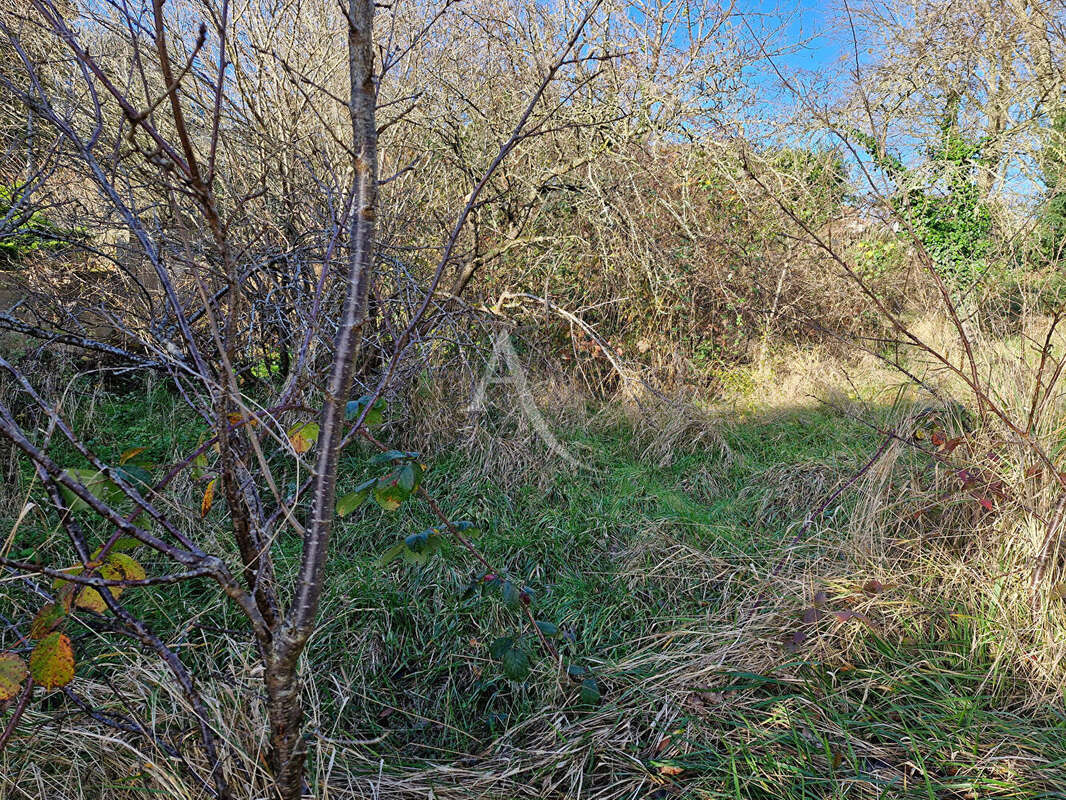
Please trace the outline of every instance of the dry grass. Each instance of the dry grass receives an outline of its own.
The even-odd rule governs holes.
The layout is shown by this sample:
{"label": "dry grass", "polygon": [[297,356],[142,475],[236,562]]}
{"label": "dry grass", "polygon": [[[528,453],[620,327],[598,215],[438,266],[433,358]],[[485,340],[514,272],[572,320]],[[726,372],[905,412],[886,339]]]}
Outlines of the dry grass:
{"label": "dry grass", "polygon": [[[1056,497],[1049,480],[1031,476],[1032,456],[991,429],[973,434],[952,458],[976,462],[1005,488],[990,513],[953,482],[957,471],[915,449],[914,433],[932,425],[912,393],[899,394],[876,361],[844,366],[814,352],[794,360],[781,351],[735,382],[773,389],[736,394],[721,408],[686,402],[593,410],[580,394],[556,383],[537,387],[539,405],[554,412],[559,436],[600,470],[591,474],[564,468],[522,417],[503,406],[478,427],[464,428],[430,395],[412,405],[412,418],[462,432],[459,447],[437,453],[435,467],[456,508],[478,508],[497,520],[483,546],[545,588],[544,609],[578,632],[579,660],[596,671],[605,693],[602,704],[586,707],[545,657],[525,687],[497,681],[482,642],[511,624],[497,603],[457,604],[453,595],[467,574],[458,554],[424,571],[381,574],[372,563],[378,549],[417,519],[355,526],[338,542],[337,586],[330,588],[323,631],[306,664],[313,776],[319,796],[338,798],[596,798],[1036,797],[1066,794],[1066,733],[1059,714],[1066,642],[1062,604],[1049,589],[1064,580],[1057,558],[1034,606],[1028,577]],[[142,735],[115,732],[55,697],[31,711],[0,762],[5,798],[203,797],[186,768]],[[179,624],[172,631],[184,659],[201,667],[214,726],[227,745],[227,768],[242,799],[270,797],[264,757],[264,716],[254,664],[242,637]],[[164,671],[149,656],[83,639],[78,647],[97,654],[76,681],[77,691],[104,711],[131,715],[196,760],[188,710]],[[1024,409],[1026,369],[1009,344],[986,350],[1004,402]],[[173,620],[195,606],[197,617],[225,629],[232,622],[219,604],[194,593],[177,597]],[[867,422],[901,434],[861,479],[848,482],[880,440]],[[791,542],[813,511],[838,487],[848,487],[796,544]],[[1042,417],[1039,437],[1054,442],[1066,410],[1056,407]],[[958,389],[930,370],[943,390]]]}

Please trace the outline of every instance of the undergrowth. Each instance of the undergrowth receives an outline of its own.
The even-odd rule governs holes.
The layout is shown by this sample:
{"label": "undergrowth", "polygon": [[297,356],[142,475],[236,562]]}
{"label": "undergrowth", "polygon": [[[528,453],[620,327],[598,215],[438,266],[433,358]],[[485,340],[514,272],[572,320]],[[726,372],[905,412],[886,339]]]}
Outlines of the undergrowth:
{"label": "undergrowth", "polygon": [[[489,641],[516,630],[516,620],[501,604],[464,592],[477,567],[453,544],[427,565],[380,565],[377,558],[397,539],[434,523],[427,509],[413,503],[391,517],[375,510],[346,519],[335,535],[320,627],[305,655],[312,699],[313,778],[332,797],[500,797],[902,798],[1053,797],[1066,793],[1066,728],[1061,695],[1035,692],[972,596],[950,591],[952,580],[920,571],[905,543],[873,553],[859,525],[872,525],[871,496],[898,491],[897,479],[851,478],[882,442],[880,430],[914,416],[915,409],[888,391],[826,403],[798,396],[777,407],[749,396],[723,409],[690,409],[660,418],[651,410],[583,406],[558,432],[586,466],[575,470],[544,452],[511,464],[460,439],[431,458],[425,485],[453,518],[478,520],[484,531],[478,544],[488,560],[528,582],[539,615],[559,622],[566,656],[596,673],[604,690],[599,704],[584,703],[543,652],[522,684],[504,678],[486,651]],[[5,797],[197,797],[174,760],[137,732],[119,736],[72,707],[67,717],[31,711],[1,763]],[[201,584],[186,584],[140,597],[136,607],[185,659],[203,664],[220,735],[254,788],[265,745],[261,703],[244,656],[251,651],[223,604]],[[100,431],[93,446],[110,459],[137,445],[158,465],[194,448],[202,431],[165,390],[137,387],[130,391],[72,391],[71,412]],[[168,731],[188,725],[178,694],[148,657],[108,650],[87,627],[74,638],[82,656],[78,683],[85,698]],[[31,514],[22,522],[21,547],[61,547],[42,516]],[[5,514],[13,520],[32,483],[24,468],[4,491]],[[281,540],[279,569],[295,568],[299,542]],[[4,583],[4,607],[28,602],[11,583]],[[353,452],[346,463],[354,483],[364,454]],[[196,510],[203,487],[187,486],[187,504]],[[896,452],[896,471],[913,455]],[[188,524],[211,526],[193,512]]]}

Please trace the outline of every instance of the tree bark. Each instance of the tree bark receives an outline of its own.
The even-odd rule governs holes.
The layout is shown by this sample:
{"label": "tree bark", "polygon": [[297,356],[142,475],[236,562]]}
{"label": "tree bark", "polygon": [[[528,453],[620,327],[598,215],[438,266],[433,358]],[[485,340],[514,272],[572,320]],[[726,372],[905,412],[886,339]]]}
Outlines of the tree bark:
{"label": "tree bark", "polygon": [[373,50],[374,0],[349,0],[347,10],[350,89],[349,110],[352,137],[354,202],[349,225],[349,254],[346,296],[335,344],[334,359],[323,405],[318,442],[310,522],[305,533],[295,596],[274,644],[265,675],[271,731],[272,757],[278,793],[282,800],[298,800],[302,792],[306,746],[301,730],[304,718],[301,687],[297,671],[298,660],[314,628],[320,599],[334,511],[337,468],[346,404],[351,389],[354,367],[367,315],[368,292],[374,256],[378,174],[376,120],[376,80]]}

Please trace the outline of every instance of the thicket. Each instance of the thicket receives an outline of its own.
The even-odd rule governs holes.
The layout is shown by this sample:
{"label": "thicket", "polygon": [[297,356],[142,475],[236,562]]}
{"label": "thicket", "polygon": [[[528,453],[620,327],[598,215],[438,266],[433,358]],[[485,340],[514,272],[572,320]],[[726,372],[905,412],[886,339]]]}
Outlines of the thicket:
{"label": "thicket", "polygon": [[[864,355],[903,383],[888,411],[860,420],[873,451],[845,474],[802,462],[742,476],[765,490],[757,503],[734,481],[758,528],[800,514],[785,538],[796,548],[834,513],[855,513],[868,555],[914,579],[914,604],[935,604],[934,585],[951,587],[1014,639],[989,645],[990,660],[1030,658],[1010,673],[1045,688],[1061,672],[1062,518],[1060,301],[1046,287],[1059,264],[1062,115],[1052,101],[1060,59],[1051,6],[1016,20],[1012,47],[1039,67],[999,77],[1017,95],[988,97],[965,79],[1002,26],[989,24],[914,91],[896,55],[935,71],[921,51],[944,38],[934,15],[876,28],[884,55],[829,107],[801,93],[783,134],[755,142],[737,132],[759,121],[761,84],[745,77],[773,56],[736,9],[669,0],[658,3],[379,5],[370,1],[281,3],[268,8],[203,2],[73,8],[47,0],[17,0],[1,25],[4,150],[21,156],[0,199],[0,249],[17,269],[0,325],[11,343],[0,356],[0,425],[12,478],[25,488],[0,555],[14,599],[0,639],[0,700],[8,709],[0,749],[37,710],[76,708],[124,739],[145,738],[207,796],[298,796],[317,791],[313,744],[323,701],[313,645],[331,601],[337,530],[357,525],[361,551],[374,550],[401,593],[441,556],[464,560],[459,602],[483,617],[470,644],[483,658],[477,691],[521,696],[539,671],[563,714],[591,715],[611,688],[626,696],[626,676],[577,637],[586,617],[618,639],[594,602],[553,605],[535,547],[491,552],[477,537],[495,521],[466,514],[491,503],[429,489],[435,440],[477,427],[469,390],[482,376],[501,332],[514,333],[539,379],[568,361],[584,377],[587,394],[634,403],[633,446],[662,466],[704,445],[722,460],[682,479],[687,493],[716,500],[713,469],[730,470],[728,436],[668,394],[727,393],[743,367],[772,360],[775,350],[829,345]],[[883,574],[831,599],[820,589],[783,622],[778,578],[787,554],[753,578],[739,569],[717,579],[713,604],[733,590],[755,646],[777,638],[776,655],[799,652],[827,619],[878,629],[857,605],[887,590]],[[108,684],[107,653],[150,653],[187,728],[180,736],[147,725],[116,693],[105,703],[78,691],[79,672]],[[173,431],[140,430],[150,441],[114,441],[80,402],[88,373],[164,394]],[[261,730],[243,752],[220,730],[203,682],[222,668],[241,672]],[[1030,225],[999,191],[1036,138],[1047,199]],[[226,649],[216,662],[189,654],[184,643],[192,630]],[[660,550],[629,539],[622,559],[636,570]],[[876,22],[885,4],[869,3],[849,30]],[[1018,106],[1032,111],[1029,126],[1007,126],[1003,116]],[[974,556],[979,582],[949,572]],[[186,614],[191,600],[213,610],[208,624]],[[653,569],[691,556],[680,544]],[[694,648],[677,657],[709,674]],[[887,130],[903,130],[903,148],[889,147]],[[883,628],[904,638],[911,618]]]}

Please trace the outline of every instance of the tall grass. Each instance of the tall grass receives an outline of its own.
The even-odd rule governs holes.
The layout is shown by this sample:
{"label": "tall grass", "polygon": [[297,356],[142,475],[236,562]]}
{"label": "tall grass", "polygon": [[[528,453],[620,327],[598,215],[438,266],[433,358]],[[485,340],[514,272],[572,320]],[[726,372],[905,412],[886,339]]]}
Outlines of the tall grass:
{"label": "tall grass", "polygon": [[[487,654],[487,643],[516,625],[500,604],[461,593],[475,568],[454,548],[424,567],[378,567],[376,556],[398,537],[430,524],[425,509],[347,519],[335,541],[322,627],[306,652],[313,779],[322,798],[596,798],[1055,797],[1066,793],[1066,733],[1061,694],[1064,649],[1061,560],[1053,554],[1034,598],[1032,570],[1057,501],[1052,477],[1034,470],[1032,449],[943,405],[878,363],[782,349],[721,383],[735,388],[712,403],[648,402],[638,409],[592,402],[571,388],[549,387],[538,395],[567,442],[594,470],[565,469],[515,414],[491,413],[432,456],[428,485],[456,517],[481,520],[485,554],[522,576],[537,592],[538,613],[562,623],[570,658],[594,669],[604,687],[602,703],[587,706],[545,655],[522,685],[506,680]],[[113,649],[87,627],[75,636],[82,659],[74,689],[93,704],[95,719],[60,694],[27,714],[0,761],[3,796],[72,798],[201,797],[181,763],[197,751],[182,745],[192,717],[170,680],[149,655]],[[235,631],[223,602],[194,586],[145,595],[140,608],[209,682],[205,689],[234,783],[248,799],[267,796],[264,711],[249,664],[250,643]],[[117,449],[166,429],[163,462],[195,443],[197,431],[166,394],[101,390],[78,411],[100,428],[101,447]],[[1033,367],[1019,341],[981,343],[982,368],[1005,406],[1024,411]],[[966,399],[960,387],[933,365],[915,360],[908,367],[944,398]],[[1055,455],[1065,412],[1056,398],[1033,433]],[[454,422],[454,414],[429,395],[413,418]],[[11,511],[28,495],[28,477],[20,472],[4,491]],[[23,590],[4,582],[4,606],[24,602]],[[962,469],[981,471],[971,486],[957,479]],[[855,477],[888,436],[890,442],[865,472]],[[950,454],[933,442],[962,437]]]}

